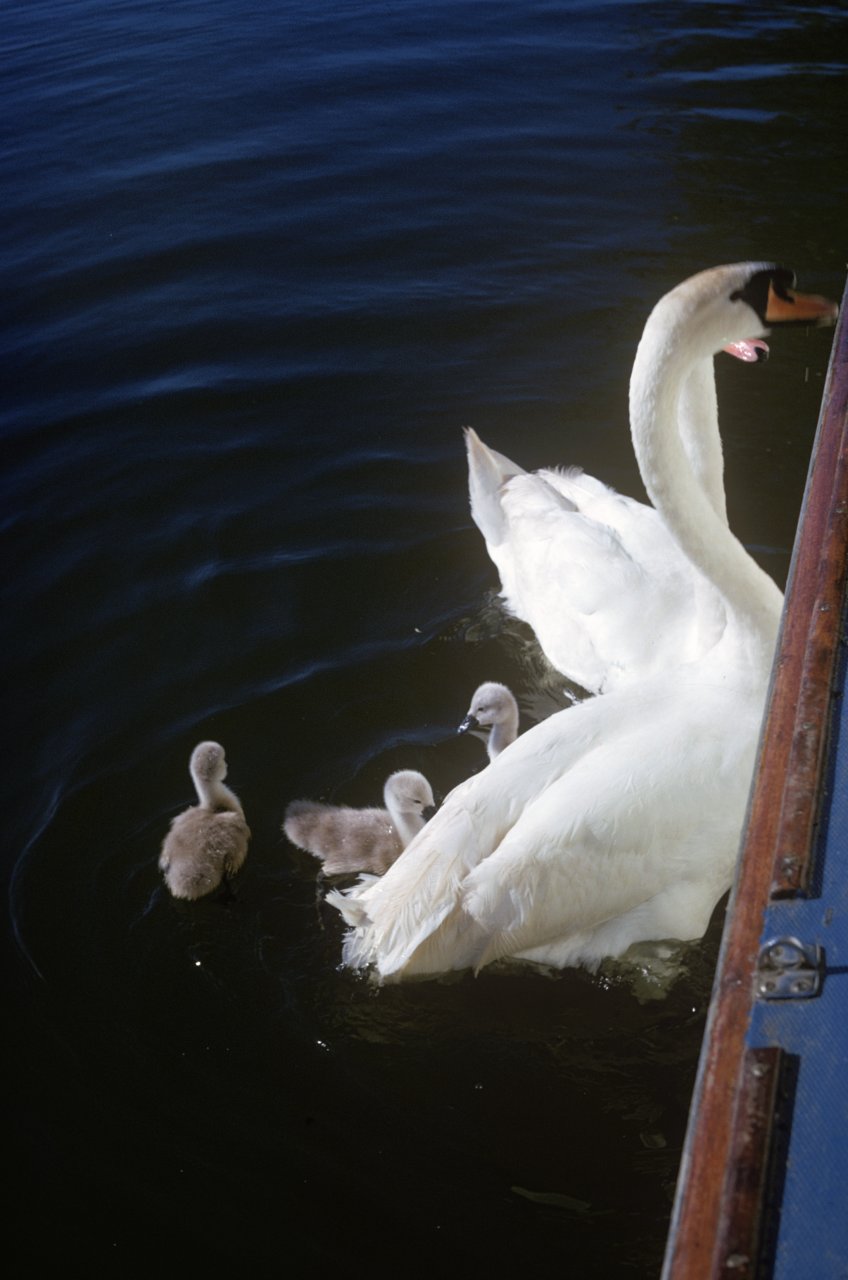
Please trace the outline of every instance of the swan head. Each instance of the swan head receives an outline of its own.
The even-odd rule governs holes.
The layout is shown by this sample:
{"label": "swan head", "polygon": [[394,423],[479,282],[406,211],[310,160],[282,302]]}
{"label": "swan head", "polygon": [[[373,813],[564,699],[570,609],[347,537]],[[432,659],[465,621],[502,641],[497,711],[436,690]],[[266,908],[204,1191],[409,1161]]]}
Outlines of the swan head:
{"label": "swan head", "polygon": [[473,696],[468,712],[456,731],[462,734],[472,729],[488,728],[514,720],[517,715],[517,705],[514,697],[508,687],[497,682],[485,682],[478,687]]}
{"label": "swan head", "polygon": [[223,746],[210,740],[199,744],[194,748],[190,761],[190,773],[195,781],[205,784],[209,784],[223,781],[227,774],[227,765]]}
{"label": "swan head", "polygon": [[420,816],[425,823],[436,813],[436,807],[433,792],[428,780],[420,773],[414,770],[400,770],[391,774],[386,781],[384,789],[384,804],[389,811],[408,816]]}
{"label": "swan head", "polygon": [[736,344],[765,337],[777,325],[825,325],[834,323],[838,313],[837,304],[822,296],[802,294],[795,289],[796,277],[793,271],[776,263],[744,262],[712,268],[692,276],[667,294],[657,303],[647,323],[643,340],[649,344],[664,343],[680,338],[685,325],[685,344],[689,358],[706,357]]}

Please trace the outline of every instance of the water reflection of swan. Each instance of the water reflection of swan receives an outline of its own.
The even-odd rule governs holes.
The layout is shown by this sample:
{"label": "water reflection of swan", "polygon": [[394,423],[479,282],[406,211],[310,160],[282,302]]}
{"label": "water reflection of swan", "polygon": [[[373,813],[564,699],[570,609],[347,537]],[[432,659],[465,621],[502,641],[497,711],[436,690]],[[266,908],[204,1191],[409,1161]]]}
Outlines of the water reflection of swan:
{"label": "water reflection of swan", "polygon": [[677,428],[676,412],[682,384],[694,362],[708,357],[729,341],[765,333],[773,323],[834,318],[835,305],[792,293],[792,274],[768,264],[748,263],[706,272],[672,291],[653,309],[640,342],[631,379],[630,408],[634,446],[646,490],[683,551],[719,595],[727,621],[715,646],[698,660],[558,713],[531,728],[481,772],[454,789],[432,821],[383,879],[328,896],[351,926],[343,946],[346,964],[373,967],[381,978],[433,974],[513,957],[558,967],[581,964],[591,968],[642,940],[701,938],[714,907],[731,882],[747,798],[781,608],[781,593],[738,542],[696,479]]}
{"label": "water reflection of swan", "polygon": [[240,801],[224,783],[227,771],[224,749],[218,743],[207,741],[196,745],[190,760],[190,771],[200,802],[176,816],[163,842],[159,863],[171,894],[177,898],[196,899],[213,891],[237,872],[246,858],[250,833]]}
{"label": "water reflection of swan", "polygon": [[486,743],[488,756],[491,761],[514,741],[518,734],[519,712],[516,700],[510,689],[503,684],[489,681],[480,685],[472,697],[468,712],[458,728],[460,734],[473,729],[486,728],[490,730]]}
{"label": "water reflection of swan", "polygon": [[[489,447],[469,427],[466,431],[471,512],[500,576],[502,597],[509,611],[530,625],[551,665],[591,693],[607,692],[701,655],[716,643],[726,622],[721,599],[683,553],[656,509],[621,495],[579,469],[544,469],[531,474]],[[716,513],[726,522],[723,463],[712,355],[693,356],[679,387],[676,412],[684,447],[694,472]],[[723,349],[749,363],[765,356],[769,350],[761,340],[722,343]],[[682,306],[688,290],[702,289],[706,274],[679,287]]]}
{"label": "water reflection of swan", "polygon": [[401,770],[390,775],[384,786],[384,808],[358,808],[328,805],[307,800],[295,800],[288,805],[283,824],[284,833],[292,843],[322,860],[324,873],[330,875],[359,871],[380,875],[390,867],[435,811],[434,797],[430,784],[422,774],[413,770]]}

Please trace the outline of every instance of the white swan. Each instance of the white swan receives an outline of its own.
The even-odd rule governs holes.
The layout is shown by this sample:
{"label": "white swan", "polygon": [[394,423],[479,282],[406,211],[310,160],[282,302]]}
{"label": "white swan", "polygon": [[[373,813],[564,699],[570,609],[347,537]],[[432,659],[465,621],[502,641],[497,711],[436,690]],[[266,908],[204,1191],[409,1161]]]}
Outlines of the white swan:
{"label": "white swan", "polygon": [[227,768],[223,746],[209,740],[196,745],[190,759],[190,772],[200,802],[175,816],[162,845],[159,864],[171,894],[177,898],[196,899],[213,891],[237,872],[246,858],[250,833],[239,798],[224,784]]}
{"label": "white swan", "polygon": [[[702,655],[717,642],[727,622],[720,598],[681,551],[657,510],[617,492],[577,468],[529,473],[503,455],[489,449],[469,427],[466,433],[471,513],[501,578],[501,594],[508,611],[530,625],[549,663],[569,679],[592,693],[608,692]],[[676,414],[685,450],[697,478],[717,514],[726,521],[723,465],[712,354],[693,359],[677,395]],[[723,344],[723,349],[749,363],[765,356],[769,349],[760,339]],[[701,281],[684,283],[682,290],[701,288]]]}
{"label": "white swan", "polygon": [[490,730],[486,744],[487,753],[491,761],[518,737],[519,713],[517,701],[509,688],[502,683],[489,681],[480,685],[472,697],[468,712],[458,727],[458,733],[465,733],[472,729],[486,728]]}
{"label": "white swan", "polygon": [[436,810],[431,786],[422,774],[413,770],[400,770],[389,775],[384,788],[384,808],[358,808],[328,805],[307,800],[295,800],[288,805],[283,824],[284,833],[292,843],[322,860],[324,872],[329,875],[360,871],[380,875],[387,871]]}
{"label": "white swan", "polygon": [[434,819],[381,881],[327,896],[352,926],[345,937],[344,960],[353,967],[372,966],[381,979],[437,974],[511,957],[557,967],[580,965],[593,969],[606,956],[620,956],[636,941],[700,938],[733,875],[781,609],[781,593],[736,540],[694,476],[675,421],[681,385],[694,361],[706,358],[730,340],[761,334],[776,322],[835,318],[835,304],[792,293],[793,274],[769,264],[745,263],[703,273],[666,295],[648,318],[632,372],[630,398],[633,441],[646,490],[683,551],[720,596],[727,620],[719,641],[701,659],[555,714],[530,729],[481,772],[453,790]]}

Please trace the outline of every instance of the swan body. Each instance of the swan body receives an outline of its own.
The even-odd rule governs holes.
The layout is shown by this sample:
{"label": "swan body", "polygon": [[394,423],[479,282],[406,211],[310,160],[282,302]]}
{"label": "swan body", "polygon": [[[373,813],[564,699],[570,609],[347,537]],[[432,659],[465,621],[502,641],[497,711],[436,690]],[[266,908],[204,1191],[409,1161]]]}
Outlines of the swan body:
{"label": "swan body", "polygon": [[359,871],[380,875],[387,871],[435,811],[433,791],[427,779],[417,771],[402,770],[389,775],[384,788],[384,808],[358,808],[330,805],[304,800],[292,801],[287,808],[283,825],[286,836],[295,845],[321,859],[325,874],[333,875]]}
{"label": "swan body", "polygon": [[489,759],[493,760],[518,737],[519,713],[517,701],[509,688],[498,682],[484,682],[475,690],[468,712],[458,728],[458,733],[465,733],[472,729],[486,728],[490,730],[486,743]]}
{"label": "swan body", "polygon": [[168,888],[174,897],[193,900],[212,892],[239,870],[247,855],[250,833],[240,801],[224,783],[227,771],[224,749],[216,742],[202,742],[195,747],[190,760],[190,773],[196,789],[199,803],[178,814],[173,820],[162,845],[159,861]]}
{"label": "swan body", "polygon": [[[569,679],[592,693],[608,692],[698,657],[716,644],[727,622],[721,599],[678,547],[661,514],[652,507],[622,495],[576,467],[529,472],[487,446],[471,428],[465,428],[471,513],[501,578],[501,593],[507,610],[530,625],[549,663]],[[694,354],[677,394],[677,417],[688,460],[717,515],[727,521],[713,357]],[[769,349],[757,339],[723,344],[723,349],[748,363],[763,357]]]}
{"label": "swan body", "polygon": [[580,965],[593,969],[605,957],[622,956],[632,943],[702,937],[714,907],[732,881],[781,610],[781,592],[744,550],[697,478],[676,424],[681,387],[693,361],[786,319],[833,319],[834,304],[791,294],[791,274],[770,264],[742,263],[702,273],[672,291],[653,308],[639,345],[629,389],[633,442],[646,490],[681,551],[704,578],[724,610],[725,623],[715,644],[697,659],[562,711],[532,727],[481,772],[451,791],[439,812],[384,878],[327,896],[349,924],[344,945],[345,964],[372,968],[380,979],[396,980],[482,966],[506,957],[557,967]]}

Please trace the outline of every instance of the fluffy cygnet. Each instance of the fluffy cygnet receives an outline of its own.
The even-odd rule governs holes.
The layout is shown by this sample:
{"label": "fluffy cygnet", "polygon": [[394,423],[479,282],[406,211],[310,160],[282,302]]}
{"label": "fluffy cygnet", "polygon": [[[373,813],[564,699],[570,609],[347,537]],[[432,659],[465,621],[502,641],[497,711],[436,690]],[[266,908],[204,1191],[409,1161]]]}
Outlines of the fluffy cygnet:
{"label": "fluffy cygnet", "polygon": [[224,783],[227,771],[224,749],[220,744],[209,741],[196,745],[190,760],[190,772],[200,802],[176,816],[163,842],[159,863],[171,894],[177,898],[196,899],[213,891],[238,871],[247,856],[250,833],[240,801]]}
{"label": "fluffy cygnet", "polygon": [[490,728],[487,742],[489,760],[493,760],[518,737],[519,711],[515,697],[507,686],[496,682],[485,682],[479,686],[473,695],[468,713],[458,728],[458,733],[464,733],[472,729]]}
{"label": "fluffy cygnet", "polygon": [[283,824],[285,834],[292,843],[322,860],[324,873],[331,875],[361,871],[381,875],[391,866],[435,811],[433,792],[427,779],[417,771],[402,770],[389,775],[384,788],[384,808],[357,808],[330,805],[304,800],[295,800],[288,805]]}

